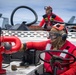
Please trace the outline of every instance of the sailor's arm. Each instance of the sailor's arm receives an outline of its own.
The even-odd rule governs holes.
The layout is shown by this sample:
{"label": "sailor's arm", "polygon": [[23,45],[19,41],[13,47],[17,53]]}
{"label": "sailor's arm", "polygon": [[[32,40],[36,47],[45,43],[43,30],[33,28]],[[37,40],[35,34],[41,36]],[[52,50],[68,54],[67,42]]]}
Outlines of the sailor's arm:
{"label": "sailor's arm", "polygon": [[41,22],[40,21],[39,25],[41,28],[45,23],[44,17]]}
{"label": "sailor's arm", "polygon": [[[76,75],[76,62],[74,62],[74,63],[70,65],[68,70],[65,72],[59,75]],[[76,58],[76,49],[73,53],[73,54]]]}
{"label": "sailor's arm", "polygon": [[54,20],[58,21],[59,22],[64,22],[62,18],[60,18],[57,14]]}
{"label": "sailor's arm", "polygon": [[21,50],[23,50],[26,49],[24,50],[30,49],[43,50],[45,50],[46,44],[48,42],[44,41],[41,41],[43,42],[29,42],[22,44]]}

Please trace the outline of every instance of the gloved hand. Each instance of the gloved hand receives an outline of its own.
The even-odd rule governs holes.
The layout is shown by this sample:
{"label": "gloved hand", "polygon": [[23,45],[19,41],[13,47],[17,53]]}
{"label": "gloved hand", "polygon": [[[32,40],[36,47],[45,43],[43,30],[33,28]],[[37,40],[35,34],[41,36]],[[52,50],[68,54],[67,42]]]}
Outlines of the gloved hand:
{"label": "gloved hand", "polygon": [[22,51],[26,50],[26,43],[23,43],[20,50],[18,51]]}

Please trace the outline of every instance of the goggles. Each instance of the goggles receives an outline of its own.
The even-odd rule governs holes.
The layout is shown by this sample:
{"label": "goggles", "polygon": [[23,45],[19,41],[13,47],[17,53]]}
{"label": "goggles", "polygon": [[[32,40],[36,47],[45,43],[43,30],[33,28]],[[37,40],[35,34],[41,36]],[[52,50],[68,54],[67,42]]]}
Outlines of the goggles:
{"label": "goggles", "polygon": [[52,32],[49,33],[49,38],[54,39],[55,39],[60,36],[61,36],[61,34]]}

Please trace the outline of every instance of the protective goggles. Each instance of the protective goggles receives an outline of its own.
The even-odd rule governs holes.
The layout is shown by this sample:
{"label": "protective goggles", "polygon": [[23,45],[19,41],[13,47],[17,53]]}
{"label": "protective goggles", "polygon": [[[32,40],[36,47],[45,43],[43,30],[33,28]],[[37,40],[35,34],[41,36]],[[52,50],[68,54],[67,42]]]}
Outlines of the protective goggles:
{"label": "protective goggles", "polygon": [[49,38],[51,39],[55,39],[60,36],[61,36],[61,34],[52,32],[49,33]]}

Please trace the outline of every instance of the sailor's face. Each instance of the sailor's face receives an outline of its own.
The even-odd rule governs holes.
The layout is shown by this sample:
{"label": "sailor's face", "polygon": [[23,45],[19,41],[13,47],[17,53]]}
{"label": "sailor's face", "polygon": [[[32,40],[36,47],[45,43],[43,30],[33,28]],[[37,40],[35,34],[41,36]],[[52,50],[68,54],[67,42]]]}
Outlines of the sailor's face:
{"label": "sailor's face", "polygon": [[49,10],[45,10],[45,11],[47,15],[51,14],[51,10],[47,9]]}
{"label": "sailor's face", "polygon": [[51,40],[51,42],[55,42],[59,36],[59,34],[57,30],[53,28],[52,28],[50,32],[49,33],[49,37]]}
{"label": "sailor's face", "polygon": [[49,35],[50,40],[51,38],[51,42],[52,42],[56,41],[57,37],[57,36],[54,32],[50,32]]}

